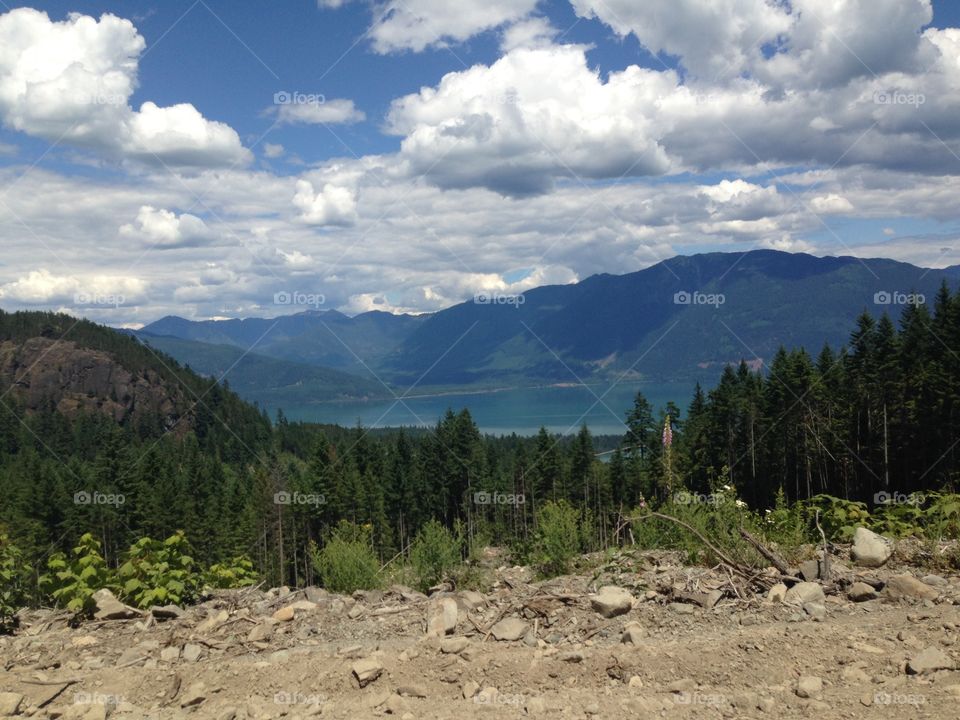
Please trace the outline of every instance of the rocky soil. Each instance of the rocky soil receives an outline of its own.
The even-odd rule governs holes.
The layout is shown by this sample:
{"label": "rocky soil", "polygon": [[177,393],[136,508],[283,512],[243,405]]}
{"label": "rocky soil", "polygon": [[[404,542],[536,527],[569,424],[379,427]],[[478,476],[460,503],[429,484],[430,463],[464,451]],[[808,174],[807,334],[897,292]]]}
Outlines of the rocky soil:
{"label": "rocky soil", "polygon": [[528,568],[500,567],[491,592],[438,590],[429,597],[401,586],[340,597],[316,588],[224,591],[189,609],[159,608],[136,615],[103,593],[97,619],[73,628],[62,611],[25,610],[17,635],[0,638],[0,717],[81,719],[200,718],[231,720],[278,718],[508,718],[530,716],[574,718],[959,718],[960,710],[960,576],[926,574],[898,553],[878,561],[879,545],[853,561],[847,548],[832,557],[830,581],[819,581],[817,561],[798,569],[806,581],[789,586],[771,583],[769,593],[747,593],[724,572],[684,566],[675,553],[624,552],[592,574],[535,582]]}

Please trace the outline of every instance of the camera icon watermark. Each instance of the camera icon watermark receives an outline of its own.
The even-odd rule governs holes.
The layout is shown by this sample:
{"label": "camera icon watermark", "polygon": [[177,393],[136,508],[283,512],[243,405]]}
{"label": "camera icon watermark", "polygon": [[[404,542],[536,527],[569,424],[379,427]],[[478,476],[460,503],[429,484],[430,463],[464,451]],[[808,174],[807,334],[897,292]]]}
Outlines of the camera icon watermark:
{"label": "camera icon watermark", "polygon": [[282,306],[304,306],[318,308],[326,303],[325,295],[321,293],[309,293],[297,291],[281,291],[274,294],[273,301],[275,305]]}
{"label": "camera icon watermark", "polygon": [[525,704],[526,700],[525,696],[521,694],[502,693],[493,688],[487,688],[478,692],[473,698],[474,704],[491,705],[506,705],[521,706]]}
{"label": "camera icon watermark", "polygon": [[875,91],[873,94],[873,102],[877,105],[911,106],[917,109],[922,105],[926,103],[926,96],[921,93],[908,93],[896,90],[882,91]]}
{"label": "camera icon watermark", "polygon": [[674,504],[681,505],[696,505],[700,504],[707,505],[717,505],[721,503],[723,499],[722,494],[716,493],[705,494],[703,493],[694,493],[687,491],[679,491],[673,494],[672,500]]}
{"label": "camera icon watermark", "polygon": [[882,691],[875,693],[873,700],[875,705],[908,705],[916,707],[923,705],[927,702],[926,696],[921,694],[893,693]]}
{"label": "camera icon watermark", "polygon": [[693,692],[683,691],[675,695],[675,703],[685,705],[698,705],[721,706],[727,704],[727,699],[724,695],[720,694],[702,693],[698,691]]}
{"label": "camera icon watermark", "polygon": [[328,699],[325,695],[319,694],[307,694],[297,691],[290,692],[284,691],[278,691],[274,696],[274,703],[280,705],[301,705],[318,706],[326,703]]}
{"label": "camera icon watermark", "polygon": [[274,92],[273,101],[275,105],[321,105],[325,103],[325,95],[317,93],[305,93],[298,91],[284,91]]}
{"label": "camera icon watermark", "polygon": [[517,308],[525,303],[525,298],[523,294],[514,294],[478,292],[474,296],[474,304],[511,305]]}
{"label": "camera icon watermark", "polygon": [[673,303],[677,305],[690,305],[694,306],[705,305],[717,308],[721,305],[725,304],[726,299],[724,294],[716,293],[705,293],[698,291],[678,291],[673,296]]}
{"label": "camera icon watermark", "polygon": [[925,295],[920,293],[905,293],[897,291],[884,291],[875,292],[873,299],[875,305],[914,305],[918,306],[926,303]]}
{"label": "camera icon watermark", "polygon": [[125,495],[121,494],[102,493],[98,491],[79,491],[74,494],[74,505],[109,506],[114,506],[118,507],[126,503]]}
{"label": "camera icon watermark", "polygon": [[907,494],[894,491],[890,492],[886,491],[881,491],[874,494],[874,503],[877,505],[905,505],[922,506],[926,501],[926,495],[917,492]]}
{"label": "camera icon watermark", "polygon": [[119,294],[92,292],[81,292],[74,293],[74,307],[91,306],[99,306],[119,308],[122,305],[126,304],[126,298],[124,294]]}
{"label": "camera icon watermark", "polygon": [[274,494],[274,505],[307,505],[320,506],[326,503],[325,495],[321,494],[281,491]]}
{"label": "camera icon watermark", "polygon": [[111,694],[79,692],[74,694],[74,705],[101,705],[109,707],[115,707],[127,701],[124,696]]}
{"label": "camera icon watermark", "polygon": [[482,491],[474,493],[474,503],[480,505],[521,505],[525,503],[525,495],[521,493],[519,494],[510,494],[495,492]]}

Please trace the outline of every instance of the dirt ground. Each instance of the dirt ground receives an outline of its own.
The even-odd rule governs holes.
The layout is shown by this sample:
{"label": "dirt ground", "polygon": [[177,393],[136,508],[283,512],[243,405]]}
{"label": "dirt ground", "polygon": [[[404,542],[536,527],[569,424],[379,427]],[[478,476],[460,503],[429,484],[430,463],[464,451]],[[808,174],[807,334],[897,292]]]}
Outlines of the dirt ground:
{"label": "dirt ground", "polygon": [[[402,587],[338,597],[317,588],[229,591],[165,620],[161,612],[70,627],[62,611],[24,611],[17,634],[0,638],[0,716],[66,719],[187,718],[229,720],[280,718],[514,718],[522,716],[616,718],[960,718],[960,577],[931,575],[895,557],[881,569],[854,569],[840,550],[830,580],[794,588],[825,596],[781,599],[784,587],[748,592],[721,570],[685,567],[674,553],[626,553],[594,572],[535,583],[529,568],[497,567],[493,589],[485,593],[447,590],[427,596]],[[597,604],[600,586],[617,586],[628,592],[607,591],[618,602]],[[916,579],[913,583],[890,579],[904,574]]]}

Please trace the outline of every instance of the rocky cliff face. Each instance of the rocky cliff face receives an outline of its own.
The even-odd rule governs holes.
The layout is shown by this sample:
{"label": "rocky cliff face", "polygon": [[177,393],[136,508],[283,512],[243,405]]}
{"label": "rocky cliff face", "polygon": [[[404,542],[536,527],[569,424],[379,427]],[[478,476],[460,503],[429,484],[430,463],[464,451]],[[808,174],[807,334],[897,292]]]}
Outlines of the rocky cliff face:
{"label": "rocky cliff face", "polygon": [[[135,423],[139,418],[160,417],[165,429],[173,428],[190,406],[183,389],[171,386],[152,370],[134,373],[124,368],[111,354],[79,346],[74,342],[37,337],[18,344],[10,341],[0,342],[0,393],[12,388],[11,393],[30,413],[50,404],[68,417],[85,412],[102,412],[120,423]],[[189,422],[179,423],[187,430]]]}

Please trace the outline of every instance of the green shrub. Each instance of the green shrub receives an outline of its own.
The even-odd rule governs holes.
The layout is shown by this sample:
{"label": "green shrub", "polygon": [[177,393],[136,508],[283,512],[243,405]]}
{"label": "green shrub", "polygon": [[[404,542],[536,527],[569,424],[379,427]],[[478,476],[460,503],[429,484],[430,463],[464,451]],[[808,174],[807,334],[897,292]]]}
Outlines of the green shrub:
{"label": "green shrub", "polygon": [[88,532],[83,535],[68,557],[61,552],[50,557],[47,562],[48,574],[41,577],[41,587],[58,605],[79,614],[91,614],[94,605],[92,597],[96,591],[103,588],[116,589],[114,577],[100,552],[101,544]]}
{"label": "green shrub", "polygon": [[0,633],[12,630],[16,623],[15,613],[26,604],[31,570],[18,547],[12,544],[6,535],[0,535]]}
{"label": "green shrub", "polygon": [[193,602],[196,598],[200,587],[200,574],[190,553],[190,546],[182,531],[178,532],[162,542],[148,538],[139,539],[128,551],[125,562],[116,572],[122,585],[122,594],[129,603],[141,608],[170,603],[181,604]]}
{"label": "green shrub", "polygon": [[865,526],[869,524],[870,515],[865,503],[846,500],[825,494],[821,494],[800,503],[809,522],[813,523],[817,510],[821,511],[819,521],[824,533],[829,540],[837,540],[845,542],[851,541],[856,528],[861,525]]}
{"label": "green shrub", "polygon": [[212,565],[204,574],[203,583],[205,587],[220,589],[229,589],[245,587],[253,585],[259,580],[259,576],[255,571],[252,561],[246,556],[237,556],[226,562]]}
{"label": "green shrub", "polygon": [[[695,494],[683,491],[677,492],[658,508],[658,512],[689,525],[721,552],[732,560],[745,564],[755,564],[759,562],[756,552],[740,535],[741,526],[754,534],[760,532],[758,518],[737,497],[734,487],[727,485],[708,495]],[[669,549],[684,552],[688,563],[713,565],[719,560],[711,548],[707,547],[697,535],[677,523],[646,514],[641,510],[633,526],[635,544],[645,549]]]}
{"label": "green shrub", "polygon": [[319,550],[315,546],[311,547],[314,565],[322,580],[323,585],[332,592],[349,594],[359,589],[372,589],[380,586],[379,564],[372,547],[369,529],[342,520],[327,540],[323,548]]}
{"label": "green shrub", "polygon": [[534,557],[542,572],[550,577],[568,572],[572,558],[579,552],[580,512],[564,501],[555,502],[551,501],[542,506],[537,513],[537,527],[534,548]]}
{"label": "green shrub", "polygon": [[432,520],[421,528],[411,546],[410,559],[419,588],[424,591],[443,580],[450,572],[461,563],[461,542],[452,533],[436,520]]}

